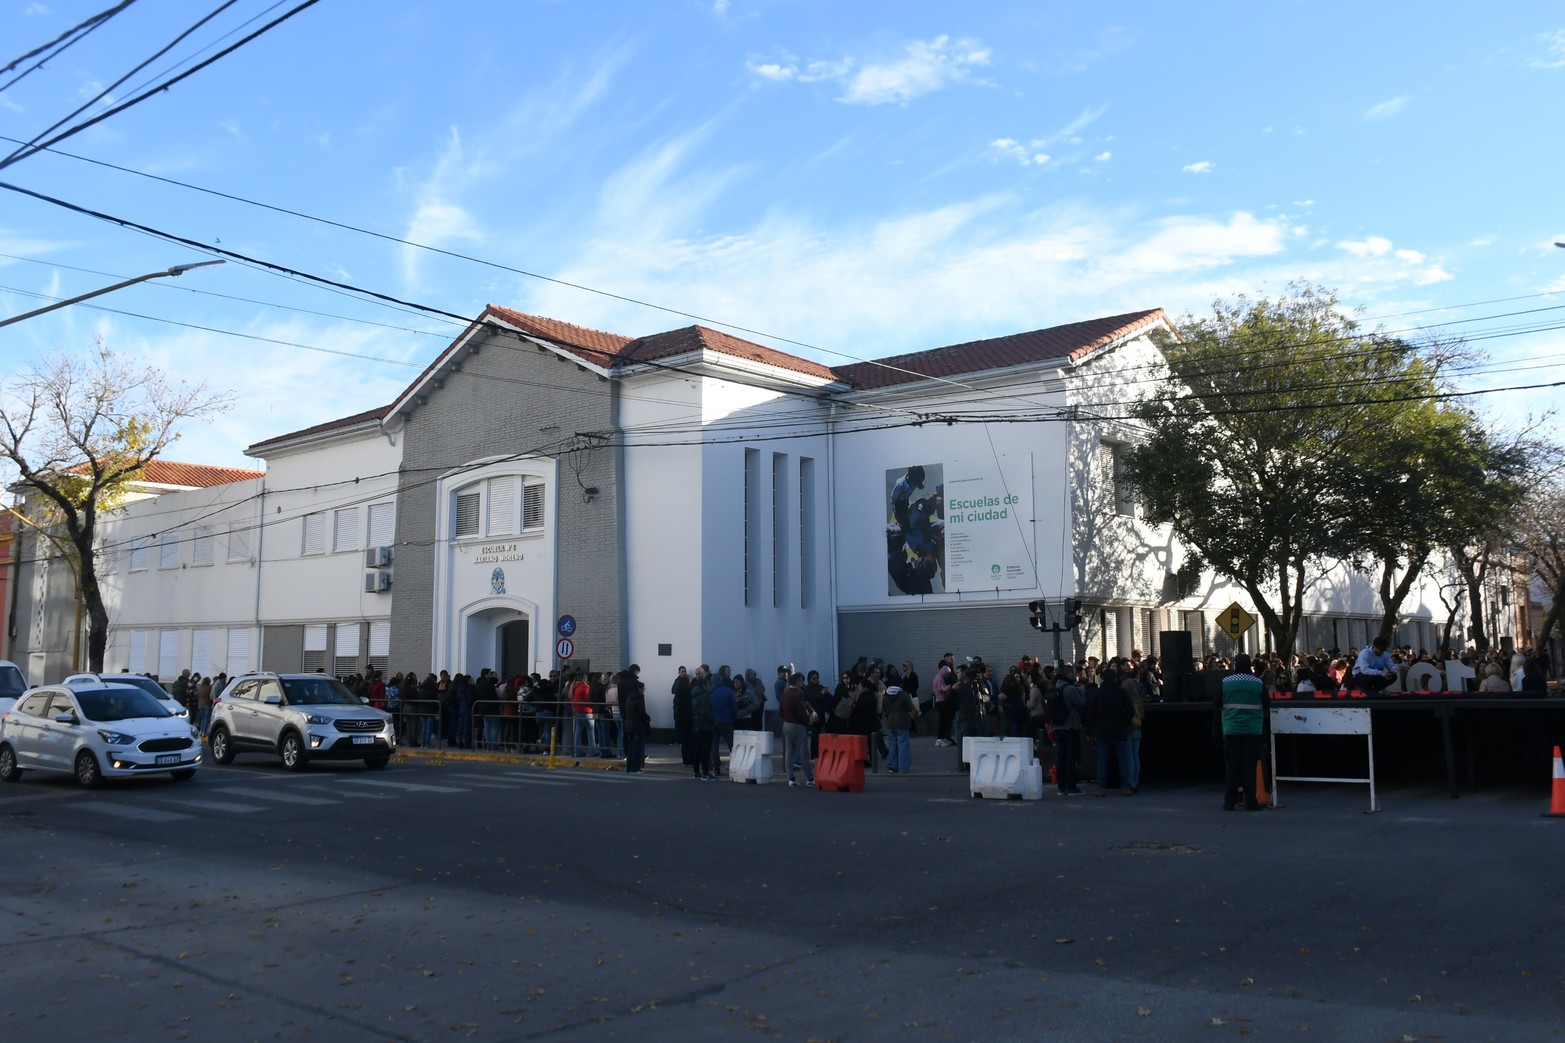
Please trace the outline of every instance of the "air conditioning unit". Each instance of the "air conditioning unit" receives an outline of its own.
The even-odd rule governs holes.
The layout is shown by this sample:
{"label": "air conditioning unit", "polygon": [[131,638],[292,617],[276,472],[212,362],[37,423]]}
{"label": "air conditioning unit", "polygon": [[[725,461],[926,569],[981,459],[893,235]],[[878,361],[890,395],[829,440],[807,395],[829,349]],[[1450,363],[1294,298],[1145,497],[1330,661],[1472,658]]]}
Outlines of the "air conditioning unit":
{"label": "air conditioning unit", "polygon": [[370,593],[379,593],[391,590],[392,584],[392,577],[388,572],[375,571],[364,573],[364,591]]}
{"label": "air conditioning unit", "polygon": [[388,546],[372,546],[365,549],[365,568],[383,568],[392,565],[392,548]]}

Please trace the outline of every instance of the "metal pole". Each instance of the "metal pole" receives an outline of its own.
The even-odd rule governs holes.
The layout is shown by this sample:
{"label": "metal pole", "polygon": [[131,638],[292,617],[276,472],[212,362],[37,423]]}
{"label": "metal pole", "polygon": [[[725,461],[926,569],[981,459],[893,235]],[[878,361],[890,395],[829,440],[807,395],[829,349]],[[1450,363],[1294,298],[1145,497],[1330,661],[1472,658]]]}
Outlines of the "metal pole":
{"label": "metal pole", "polygon": [[68,299],[56,302],[10,318],[0,320],[0,328],[33,317],[153,279],[180,275],[190,270],[224,264],[225,260],[217,259],[201,262],[174,266],[163,271],[149,273]]}

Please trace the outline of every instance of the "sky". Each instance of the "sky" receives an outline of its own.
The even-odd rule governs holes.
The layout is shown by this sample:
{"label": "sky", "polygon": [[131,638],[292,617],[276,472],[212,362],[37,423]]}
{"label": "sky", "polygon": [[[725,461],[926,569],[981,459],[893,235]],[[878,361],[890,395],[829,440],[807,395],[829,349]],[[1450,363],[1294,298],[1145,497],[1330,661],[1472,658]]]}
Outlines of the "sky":
{"label": "sky", "polygon": [[[1545,2],[1385,4],[1323,0],[1240,5],[992,0],[982,3],[779,0],[319,0],[164,91],[110,113],[306,2],[139,0],[33,70],[34,58],[0,73],[0,156],[94,116],[107,117],[43,151],[23,152],[0,171],[0,319],[143,274],[230,253],[224,266],[158,279],[0,329],[0,380],[101,343],[230,404],[218,417],[184,426],[167,459],[241,467],[249,444],[389,403],[489,303],[636,337],[698,322],[832,365],[1150,308],[1202,316],[1216,298],[1283,294],[1295,280],[1331,288],[1363,323],[1405,336],[1464,336],[1485,358],[1458,379],[1468,404],[1501,425],[1549,408],[1560,389],[1496,390],[1565,380],[1565,98],[1565,8]],[[112,6],[110,0],[0,0],[0,62],[10,62]]]}

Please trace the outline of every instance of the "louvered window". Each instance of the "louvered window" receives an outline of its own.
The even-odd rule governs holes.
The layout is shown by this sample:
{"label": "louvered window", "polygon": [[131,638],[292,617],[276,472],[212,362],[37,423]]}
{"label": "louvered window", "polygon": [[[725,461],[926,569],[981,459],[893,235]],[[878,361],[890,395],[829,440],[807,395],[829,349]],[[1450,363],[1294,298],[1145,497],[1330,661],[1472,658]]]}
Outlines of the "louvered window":
{"label": "louvered window", "polygon": [[149,566],[150,537],[135,537],[131,544],[129,567],[131,571],[145,571]]}
{"label": "louvered window", "polygon": [[334,512],[334,532],[333,551],[350,551],[359,549],[359,511],[357,507],[338,510]]}
{"label": "louvered window", "polygon": [[183,535],[177,531],[164,533],[160,540],[159,549],[160,553],[159,562],[159,569],[177,568],[180,563],[180,552]]}
{"label": "louvered window", "polygon": [[503,477],[490,480],[488,484],[487,524],[486,533],[491,536],[500,535],[510,535],[516,533],[517,517],[516,491],[518,479],[514,477]]}
{"label": "louvered window", "polygon": [[232,524],[228,531],[228,553],[227,560],[231,562],[246,561],[250,559],[250,534],[247,524]]}
{"label": "louvered window", "polygon": [[211,526],[196,526],[192,542],[192,564],[196,566],[209,566],[213,564],[213,531]]}
{"label": "louvered window", "polygon": [[386,502],[369,505],[368,541],[370,546],[390,546],[394,541],[395,509],[393,502]]}
{"label": "louvered window", "polygon": [[455,498],[455,512],[454,535],[458,537],[475,536],[479,534],[481,518],[480,514],[481,496],[478,491],[459,493]]}
{"label": "louvered window", "polygon": [[523,496],[522,526],[524,532],[543,528],[545,519],[545,501],[544,497],[545,487],[542,482],[530,481],[524,485]]}
{"label": "louvered window", "polygon": [[315,555],[324,554],[326,547],[326,515],[322,513],[315,513],[303,517],[303,536],[302,555]]}

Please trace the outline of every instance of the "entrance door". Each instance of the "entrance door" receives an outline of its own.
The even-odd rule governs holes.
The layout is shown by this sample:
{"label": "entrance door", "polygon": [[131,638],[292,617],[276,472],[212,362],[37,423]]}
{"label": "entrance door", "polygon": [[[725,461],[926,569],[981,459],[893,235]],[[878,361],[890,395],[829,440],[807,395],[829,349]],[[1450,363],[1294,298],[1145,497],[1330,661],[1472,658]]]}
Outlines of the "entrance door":
{"label": "entrance door", "polygon": [[529,632],[529,621],[524,619],[503,623],[499,629],[499,670],[502,678],[509,678],[517,674],[531,671]]}

